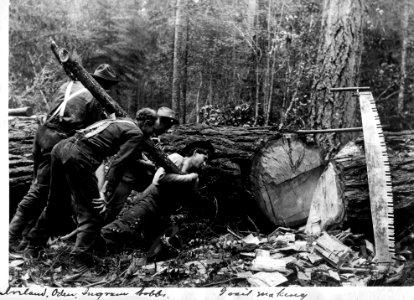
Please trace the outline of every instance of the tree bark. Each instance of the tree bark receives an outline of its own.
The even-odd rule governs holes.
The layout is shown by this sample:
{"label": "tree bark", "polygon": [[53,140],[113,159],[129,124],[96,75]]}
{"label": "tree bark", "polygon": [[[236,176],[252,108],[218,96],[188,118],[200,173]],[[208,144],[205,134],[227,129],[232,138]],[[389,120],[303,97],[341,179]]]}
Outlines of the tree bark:
{"label": "tree bark", "polygon": [[[199,206],[213,208],[213,202],[218,203],[219,217],[250,215],[259,225],[267,225],[274,229],[275,226],[296,226],[306,221],[306,211],[310,206],[309,197],[316,188],[315,179],[319,178],[323,166],[319,149],[289,135],[282,135],[271,128],[210,127],[205,125],[182,125],[176,127],[172,132],[161,136],[161,146],[166,153],[180,152],[191,141],[209,140],[217,150],[208,166],[201,174],[200,194],[203,201]],[[331,162],[334,164],[339,198],[344,204],[345,218],[336,219],[332,224],[344,224],[356,231],[372,227],[365,162],[362,139],[357,139],[356,144],[359,150],[339,155]],[[385,137],[387,144],[391,167],[397,228],[406,225],[408,208],[414,204],[414,180],[412,174],[414,170],[414,130],[404,132],[386,132]],[[32,145],[37,126],[37,118],[14,118],[9,121],[10,195],[10,209],[14,208],[27,191],[32,179]],[[329,197],[327,204],[332,205],[333,197]],[[333,183],[325,185],[333,190]]]}
{"label": "tree bark", "polygon": [[9,108],[8,111],[8,115],[11,116],[29,116],[33,115],[33,109],[30,107],[21,107],[19,108]]}
{"label": "tree bark", "polygon": [[263,105],[264,123],[265,127],[269,125],[269,119],[268,108],[270,101],[270,77],[271,77],[270,73],[271,63],[272,51],[272,47],[273,43],[271,41],[271,18],[272,0],[268,0],[268,5],[267,28],[267,48],[265,52],[266,54],[266,66],[264,79],[263,92]]}
{"label": "tree bark", "polygon": [[203,82],[203,75],[201,70],[200,72],[200,83],[197,91],[196,102],[196,124],[199,124],[200,122],[200,93],[202,88]]}
{"label": "tree bark", "polygon": [[269,41],[266,41],[265,33],[267,29],[267,24],[265,10],[265,5],[264,0],[257,0],[256,20],[255,29],[256,27],[255,36],[255,40],[254,53],[253,53],[255,60],[255,114],[254,125],[258,125],[259,123],[260,116],[263,116],[263,108],[264,110],[263,101],[265,95],[261,95],[261,90],[263,93],[263,84],[260,79],[264,78],[263,74],[265,69],[263,61],[264,54],[266,53],[266,44],[269,44]]}
{"label": "tree bark", "polygon": [[27,192],[33,177],[33,160],[32,153],[34,136],[38,125],[38,119],[34,117],[16,117],[9,119],[9,169],[9,210],[11,214],[14,212],[17,205],[22,198]]}
{"label": "tree bark", "polygon": [[[314,129],[325,128],[331,128],[352,127],[356,125],[357,121],[357,101],[351,97],[351,93],[337,93],[333,94],[329,92],[330,88],[335,87],[357,86],[359,73],[363,38],[363,33],[362,29],[364,0],[324,0],[320,46],[318,50],[317,64],[318,68],[314,79],[311,98],[311,114],[309,123],[309,127]],[[318,141],[324,149],[337,149],[348,141],[354,137],[350,134],[342,134],[339,136],[334,136],[322,135],[318,136]]]}
{"label": "tree bark", "polygon": [[79,80],[91,93],[100,103],[104,107],[107,112],[111,113],[115,113],[116,116],[126,117],[127,115],[121,106],[111,98],[95,79],[80,65],[80,63],[72,59],[70,53],[66,49],[60,48],[52,41],[51,48],[52,50],[58,60],[64,68],[66,73],[73,79]]}
{"label": "tree bark", "polygon": [[172,108],[176,113],[177,117],[180,121],[182,112],[181,111],[181,104],[180,89],[182,77],[183,57],[183,43],[185,11],[186,4],[186,0],[177,0],[176,5],[175,31],[174,48],[173,68],[172,89]]}
{"label": "tree bark", "polygon": [[401,48],[400,76],[400,84],[399,88],[398,99],[397,112],[401,115],[403,111],[404,107],[405,80],[407,76],[406,71],[406,67],[408,36],[409,11],[408,0],[404,0],[402,6],[401,4],[402,9],[401,30],[401,39],[402,43]]}
{"label": "tree bark", "polygon": [[323,169],[322,155],[316,145],[309,145],[295,135],[286,135],[282,138],[281,134],[268,128],[258,127],[249,128],[197,125],[199,126],[179,126],[172,133],[161,136],[161,140],[164,151],[169,152],[179,151],[192,141],[209,140],[215,148],[216,152],[208,167],[204,170],[202,177],[205,187],[201,189],[201,196],[206,199],[206,203],[211,203],[216,199],[220,211],[223,215],[250,215],[256,222],[274,229],[275,225],[290,226],[302,224],[306,221],[311,199],[309,196],[314,188],[318,178]]}
{"label": "tree bark", "polygon": [[183,66],[182,87],[182,123],[186,125],[187,113],[187,95],[188,73],[188,63],[189,41],[189,21],[188,17],[187,8],[184,9],[185,13],[185,35],[186,35],[183,48],[184,48],[183,52]]}
{"label": "tree bark", "polygon": [[[311,222],[316,219],[321,220],[323,229],[331,225],[340,225],[344,227],[350,227],[352,232],[361,232],[372,234],[373,229],[367,177],[367,172],[363,142],[361,137],[347,144],[333,159],[331,167],[326,170],[322,178],[326,183],[320,182],[323,193],[315,194],[307,226],[308,230]],[[401,232],[407,225],[411,224],[414,218],[414,178],[412,174],[414,170],[414,131],[403,131],[401,132],[385,132],[385,136],[391,171],[396,233]]]}

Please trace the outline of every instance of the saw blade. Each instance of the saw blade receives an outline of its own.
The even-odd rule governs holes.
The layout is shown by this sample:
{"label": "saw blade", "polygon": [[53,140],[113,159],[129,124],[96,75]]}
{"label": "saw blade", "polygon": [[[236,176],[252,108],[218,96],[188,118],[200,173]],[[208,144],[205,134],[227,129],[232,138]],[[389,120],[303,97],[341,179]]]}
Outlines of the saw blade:
{"label": "saw blade", "polygon": [[392,187],[390,167],[384,136],[373,96],[371,92],[358,92],[359,97],[363,130],[369,190],[370,201],[375,243],[375,256],[374,260],[379,263],[389,264],[394,256],[395,252],[394,221],[394,211]]}

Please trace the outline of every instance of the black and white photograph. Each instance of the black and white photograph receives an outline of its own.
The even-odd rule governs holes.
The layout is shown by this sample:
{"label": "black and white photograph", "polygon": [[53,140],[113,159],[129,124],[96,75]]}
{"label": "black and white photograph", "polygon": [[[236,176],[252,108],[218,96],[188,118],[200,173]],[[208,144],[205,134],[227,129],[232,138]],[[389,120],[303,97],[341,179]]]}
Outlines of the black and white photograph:
{"label": "black and white photograph", "polygon": [[346,299],[409,299],[414,281],[414,4],[411,0],[10,0],[1,4],[2,65],[0,91],[4,108],[0,128],[4,134],[2,160],[4,196],[1,220],[4,260],[0,297],[68,299],[180,299]]}

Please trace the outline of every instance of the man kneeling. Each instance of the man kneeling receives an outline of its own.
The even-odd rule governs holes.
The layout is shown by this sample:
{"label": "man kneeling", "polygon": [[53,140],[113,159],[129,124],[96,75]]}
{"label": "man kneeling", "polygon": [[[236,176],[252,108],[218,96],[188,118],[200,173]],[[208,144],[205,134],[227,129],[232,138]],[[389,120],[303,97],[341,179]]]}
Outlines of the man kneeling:
{"label": "man kneeling", "polygon": [[184,157],[177,153],[174,153],[168,156],[184,174],[183,175],[167,173],[163,168],[159,168],[154,176],[153,182],[141,195],[133,206],[122,214],[114,221],[103,227],[101,231],[101,235],[108,244],[121,242],[136,236],[144,237],[145,233],[149,231],[154,231],[154,228],[158,227],[162,219],[172,213],[179,203],[186,197],[190,196],[192,191],[197,187],[199,175],[196,172],[205,165],[209,157],[213,154],[214,150],[213,146],[207,141],[190,143],[183,151]]}

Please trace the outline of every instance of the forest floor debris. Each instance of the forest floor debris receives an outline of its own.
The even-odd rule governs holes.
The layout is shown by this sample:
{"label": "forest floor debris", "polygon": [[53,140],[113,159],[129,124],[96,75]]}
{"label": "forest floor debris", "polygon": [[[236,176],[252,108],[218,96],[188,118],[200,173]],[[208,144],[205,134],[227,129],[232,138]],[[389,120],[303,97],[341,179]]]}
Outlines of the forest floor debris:
{"label": "forest floor debris", "polygon": [[[353,234],[349,231],[336,231],[324,232],[321,237],[310,242],[302,231],[280,227],[267,236],[246,230],[237,230],[237,223],[222,225],[214,224],[208,219],[191,220],[189,216],[177,226],[180,228],[175,237],[163,237],[161,249],[154,257],[148,258],[142,249],[125,247],[116,253],[110,255],[98,257],[96,267],[83,274],[72,274],[69,255],[73,240],[55,240],[53,247],[48,248],[40,260],[27,260],[20,254],[9,253],[10,286],[46,285],[52,287],[84,286],[91,287],[131,287],[136,286],[181,287],[221,287],[226,286],[239,287],[254,286],[258,287],[275,286],[353,286],[394,285],[414,285],[414,278],[411,272],[414,268],[414,263],[410,260],[412,252],[406,248],[400,252],[386,277],[380,275],[372,262],[374,249],[371,243],[361,234]],[[168,241],[174,238],[179,239],[181,247],[178,251]]]}

